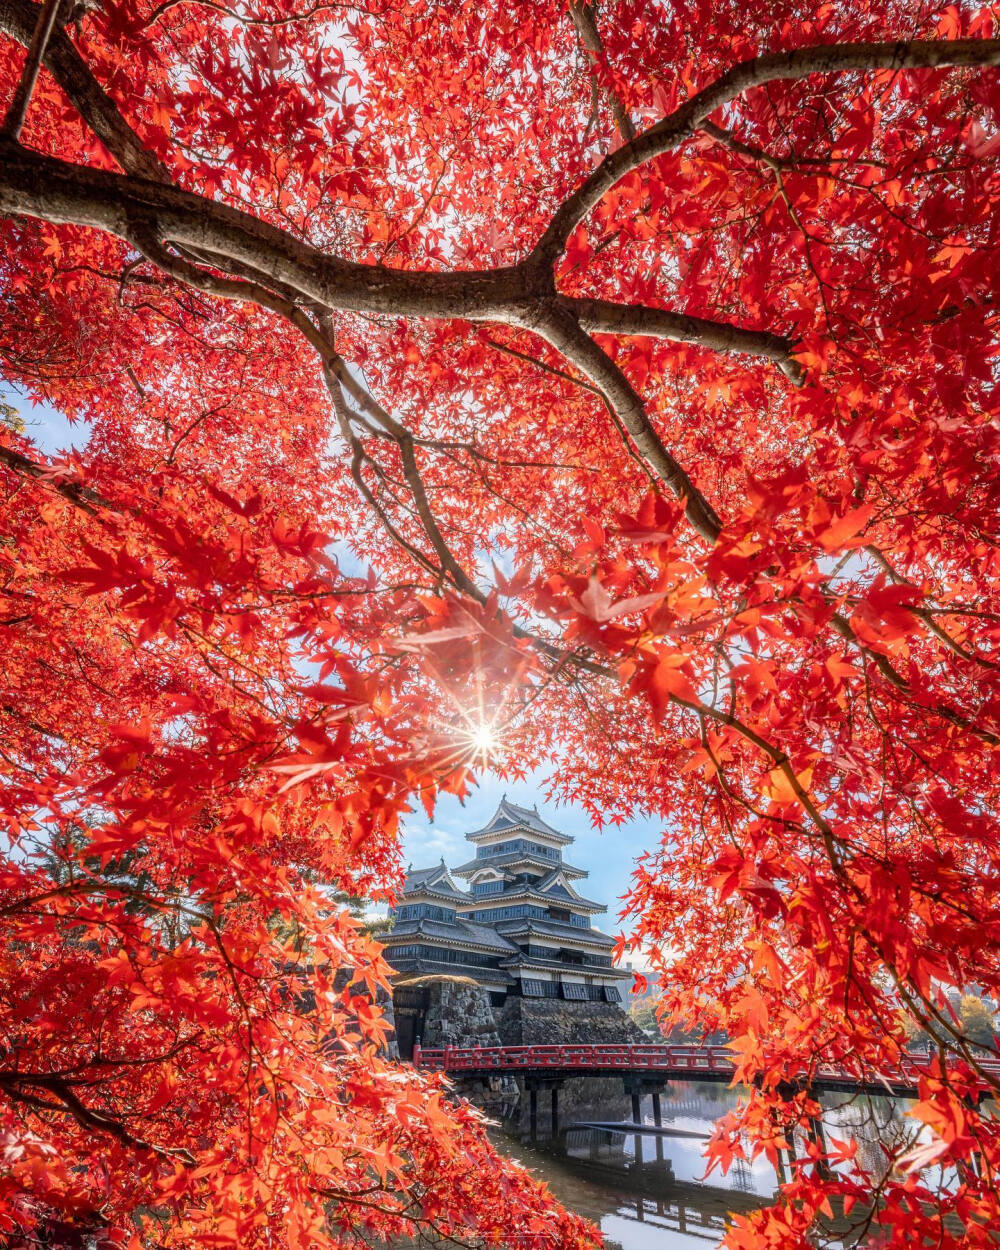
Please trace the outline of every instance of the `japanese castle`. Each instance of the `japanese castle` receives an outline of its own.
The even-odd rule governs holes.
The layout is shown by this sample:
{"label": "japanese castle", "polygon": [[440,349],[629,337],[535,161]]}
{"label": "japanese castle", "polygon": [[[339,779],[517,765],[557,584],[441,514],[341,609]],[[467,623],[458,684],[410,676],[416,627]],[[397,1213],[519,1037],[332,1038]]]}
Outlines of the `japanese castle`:
{"label": "japanese castle", "polygon": [[[575,840],[544,823],[537,810],[516,806],[505,797],[485,828],[465,835],[475,847],[475,858],[450,871],[445,865],[409,871],[399,903],[391,913],[395,925],[384,939],[386,957],[401,976],[444,974],[468,976],[488,990],[493,1006],[501,1006],[509,996],[620,1003],[618,983],[632,974],[612,967],[613,939],[591,926],[591,917],[608,908],[581,895],[573,885],[589,874],[563,861],[563,849]],[[462,888],[455,879],[469,882],[469,890]]]}

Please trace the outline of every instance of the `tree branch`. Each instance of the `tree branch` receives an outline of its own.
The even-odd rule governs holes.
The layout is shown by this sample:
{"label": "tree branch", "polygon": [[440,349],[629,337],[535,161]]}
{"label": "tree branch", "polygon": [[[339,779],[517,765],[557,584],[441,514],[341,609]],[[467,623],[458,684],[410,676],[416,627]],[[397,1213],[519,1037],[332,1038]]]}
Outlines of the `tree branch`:
{"label": "tree branch", "polygon": [[44,4],[39,9],[21,75],[0,130],[4,137],[17,141],[20,134],[46,49],[62,0],[44,0]]}
{"label": "tree branch", "polygon": [[560,296],[556,298],[557,306],[573,313],[580,325],[591,332],[633,336],[648,336],[695,344],[715,351],[740,353],[772,359],[795,386],[801,385],[804,379],[802,368],[792,356],[795,344],[789,338],[766,331],[754,331],[720,322],[642,305],[619,304],[606,300]]}
{"label": "tree branch", "polygon": [[104,230],[140,247],[138,237],[214,256],[220,267],[234,261],[322,306],[377,314],[495,320],[508,320],[512,308],[529,306],[533,299],[527,265],[453,273],[411,272],[349,261],[331,255],[246,212],[181,188],[65,162],[28,151],[13,143],[0,141],[0,211]]}
{"label": "tree branch", "polygon": [[573,230],[626,173],[686,142],[712,113],[747,90],[775,80],[795,80],[817,74],[892,69],[1000,65],[1000,39],[965,39],[957,40],[916,40],[893,42],[851,42],[810,47],[759,56],[732,67],[666,117],[605,158],[597,168],[560,206],[535,248],[534,256],[540,261],[554,264]]}
{"label": "tree branch", "polygon": [[108,500],[104,499],[94,490],[78,482],[58,477],[57,466],[40,464],[8,447],[0,446],[0,463],[20,476],[37,481],[57,492],[78,508],[92,516],[98,516],[98,506],[108,508],[115,507]]}
{"label": "tree branch", "polygon": [[324,307],[388,315],[441,317],[531,325],[547,307],[569,312],[591,330],[612,334],[648,335],[772,359],[797,384],[802,372],[791,356],[794,344],[786,337],[649,307],[553,295],[549,283],[539,284],[537,270],[526,263],[511,267],[450,273],[411,272],[355,263],[331,256],[244,212],[175,187],[63,162],[0,143],[0,210],[92,227],[118,235],[149,256],[157,248],[156,262],[187,282],[199,271],[189,267],[181,278],[179,259],[164,264],[166,242],[190,255],[203,256],[219,269],[256,275],[260,281],[250,287],[230,280],[213,280],[215,293],[230,298],[250,299],[273,308],[273,295],[262,295],[263,285],[281,290],[286,304],[292,296]]}
{"label": "tree branch", "polygon": [[[127,172],[155,181],[170,182],[170,176],[158,160],[146,150],[140,138],[122,116],[65,33],[56,26],[49,36],[40,62],[54,77],[80,115]],[[28,0],[0,0],[0,30],[24,46],[29,46],[42,8]]]}
{"label": "tree branch", "polygon": [[717,539],[722,527],[718,516],[683,468],[665,446],[650,422],[642,400],[618,367],[581,328],[574,318],[556,304],[551,306],[547,315],[523,327],[535,330],[582,372],[599,391],[606,404],[628,432],[637,449],[656,474],[685,505],[685,514],[695,530],[711,543]]}
{"label": "tree branch", "polygon": [[[603,44],[598,30],[594,5],[587,0],[570,0],[569,9],[570,15],[581,41],[591,60],[592,74],[596,74],[604,54]],[[614,91],[608,90],[605,93],[610,104],[615,125],[625,140],[630,141],[636,136],[635,128],[619,96]]]}

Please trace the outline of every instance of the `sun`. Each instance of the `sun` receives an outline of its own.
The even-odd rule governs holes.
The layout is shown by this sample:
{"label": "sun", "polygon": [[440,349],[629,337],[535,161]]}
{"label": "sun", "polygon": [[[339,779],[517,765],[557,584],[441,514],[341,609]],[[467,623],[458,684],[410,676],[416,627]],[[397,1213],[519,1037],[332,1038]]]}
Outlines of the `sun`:
{"label": "sun", "polygon": [[472,743],[476,751],[486,756],[494,752],[498,745],[498,739],[492,726],[485,724],[480,724],[472,729],[470,735]]}

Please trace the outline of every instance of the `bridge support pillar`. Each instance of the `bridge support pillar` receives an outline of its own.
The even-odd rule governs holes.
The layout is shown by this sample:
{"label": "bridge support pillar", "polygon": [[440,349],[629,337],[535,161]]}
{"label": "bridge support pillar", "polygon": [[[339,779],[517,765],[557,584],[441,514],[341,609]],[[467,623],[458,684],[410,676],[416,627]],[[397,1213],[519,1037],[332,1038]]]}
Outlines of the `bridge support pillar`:
{"label": "bridge support pillar", "polygon": [[638,1124],[642,1123],[641,1108],[641,1100],[644,1095],[651,1094],[653,1099],[654,1118],[657,1125],[661,1125],[661,1117],[660,1096],[666,1084],[665,1078],[636,1074],[624,1075],[624,1085],[625,1093],[631,1096],[632,1116],[632,1122]]}
{"label": "bridge support pillar", "polygon": [[[652,1092],[652,1106],[654,1123],[658,1128],[662,1126],[661,1091],[657,1089]],[[663,1140],[659,1133],[655,1140],[655,1150],[657,1163],[662,1164],[664,1160]]]}
{"label": "bridge support pillar", "polygon": [[[980,1177],[984,1174],[981,1149],[977,1148],[970,1153],[969,1163],[959,1162],[958,1169],[960,1177],[964,1169],[969,1168],[974,1177]],[[976,1093],[962,1097],[962,1101],[971,1111],[978,1112],[988,1096],[983,1090]]]}
{"label": "bridge support pillar", "polygon": [[540,1090],[549,1090],[551,1095],[550,1106],[550,1118],[551,1136],[558,1136],[559,1126],[559,1114],[558,1091],[565,1078],[530,1072],[524,1075],[526,1089],[529,1095],[529,1119],[531,1140],[536,1140],[538,1135],[538,1094]]}

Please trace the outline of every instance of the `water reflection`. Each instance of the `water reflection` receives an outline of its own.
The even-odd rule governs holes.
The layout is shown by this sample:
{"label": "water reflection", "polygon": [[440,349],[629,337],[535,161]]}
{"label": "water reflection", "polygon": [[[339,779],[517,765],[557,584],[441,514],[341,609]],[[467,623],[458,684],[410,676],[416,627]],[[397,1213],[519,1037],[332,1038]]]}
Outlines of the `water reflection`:
{"label": "water reflection", "polygon": [[[687,1083],[667,1087],[661,1098],[661,1129],[655,1127],[651,1097],[641,1102],[642,1132],[623,1122],[632,1118],[628,1099],[619,1096],[613,1107],[605,1104],[593,1112],[576,1106],[570,1114],[561,1108],[555,1134],[547,1104],[539,1100],[535,1137],[532,1141],[526,1095],[510,1108],[497,1142],[501,1149],[543,1177],[563,1204],[600,1225],[609,1250],[685,1250],[719,1243],[731,1214],[749,1211],[770,1201],[780,1179],[765,1158],[735,1163],[728,1173],[705,1176],[704,1145],[717,1119],[737,1104],[742,1092],[711,1084]],[[913,1122],[904,1115],[909,1104],[899,1099],[824,1095],[824,1130],[828,1137],[857,1140],[861,1164],[876,1173],[886,1164],[885,1148],[913,1137]],[[796,1137],[796,1152],[804,1151],[805,1139]]]}

